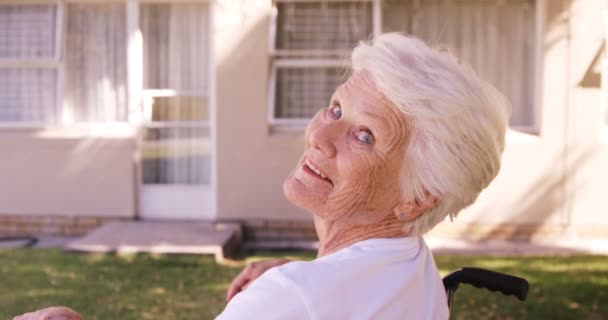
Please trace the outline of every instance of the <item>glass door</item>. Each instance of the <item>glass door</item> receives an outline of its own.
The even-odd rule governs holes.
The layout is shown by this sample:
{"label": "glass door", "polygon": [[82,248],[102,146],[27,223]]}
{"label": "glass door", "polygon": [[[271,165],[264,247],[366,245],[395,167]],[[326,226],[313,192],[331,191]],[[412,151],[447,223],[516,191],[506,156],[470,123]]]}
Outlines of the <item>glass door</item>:
{"label": "glass door", "polygon": [[208,4],[166,3],[141,3],[139,13],[139,22],[143,40],[143,89],[142,94],[144,118],[141,137],[141,176],[140,215],[144,218],[167,219],[213,219],[213,192],[211,175],[212,141],[210,134],[208,81],[209,77],[209,15]]}

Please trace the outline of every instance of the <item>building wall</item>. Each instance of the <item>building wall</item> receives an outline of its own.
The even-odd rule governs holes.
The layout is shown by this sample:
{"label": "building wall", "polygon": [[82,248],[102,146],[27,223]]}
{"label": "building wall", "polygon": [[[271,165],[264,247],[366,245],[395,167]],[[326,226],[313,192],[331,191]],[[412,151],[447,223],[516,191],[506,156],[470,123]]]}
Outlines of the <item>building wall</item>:
{"label": "building wall", "polygon": [[[601,199],[606,190],[608,174],[606,141],[601,132],[605,127],[599,86],[585,87],[581,84],[603,42],[602,18],[603,4],[597,1],[580,0],[576,1],[546,1],[544,27],[542,97],[542,124],[540,134],[528,142],[509,140],[503,159],[503,168],[496,181],[483,195],[476,205],[465,211],[456,225],[461,234],[471,233],[472,225],[480,225],[477,235],[487,237],[499,234],[506,237],[530,238],[564,234],[585,237],[608,236],[608,207]],[[498,221],[501,225],[486,226]],[[448,224],[437,231],[446,231]],[[513,229],[511,225],[520,226],[520,230]]]}
{"label": "building wall", "polygon": [[0,160],[0,216],[74,216],[97,217],[133,217],[135,213],[134,156],[135,142],[133,130],[125,127],[113,128],[106,127],[102,131],[69,129],[0,129],[0,147],[3,151]]}
{"label": "building wall", "polygon": [[307,214],[289,204],[282,195],[282,180],[290,172],[303,151],[303,138],[301,132],[289,133],[271,133],[267,121],[268,95],[268,85],[270,62],[268,54],[269,20],[271,1],[250,1],[238,3],[228,0],[218,2],[215,14],[216,31],[217,93],[217,120],[218,210],[217,218],[221,220],[244,219],[309,219]]}
{"label": "building wall", "polygon": [[[568,112],[569,116],[567,140],[568,159],[566,176],[568,177],[566,191],[571,200],[568,204],[572,224],[588,235],[605,234],[608,224],[608,123],[606,115],[606,100],[601,98],[601,92],[596,86],[583,86],[583,80],[590,71],[591,67],[590,63],[599,50],[605,39],[603,19],[606,11],[605,1],[587,1],[575,1],[571,7],[571,21],[570,25],[571,43],[570,58],[569,63],[571,67],[570,89]],[[596,107],[602,104],[604,108]]]}

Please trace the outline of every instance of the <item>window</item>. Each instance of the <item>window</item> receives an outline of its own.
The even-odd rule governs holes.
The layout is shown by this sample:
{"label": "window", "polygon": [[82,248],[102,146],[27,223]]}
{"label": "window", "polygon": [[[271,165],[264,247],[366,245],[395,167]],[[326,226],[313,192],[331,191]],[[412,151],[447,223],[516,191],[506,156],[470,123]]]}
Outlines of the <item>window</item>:
{"label": "window", "polygon": [[127,32],[125,3],[64,3],[51,1],[47,4],[0,4],[0,122],[14,124],[55,124],[59,123],[124,121],[127,117],[126,58]]}
{"label": "window", "polygon": [[58,118],[57,97],[58,73],[61,37],[60,27],[60,7],[56,4],[0,4],[0,123],[10,122],[29,123],[52,123]]}
{"label": "window", "polygon": [[457,56],[471,65],[481,77],[492,83],[510,99],[513,108],[510,123],[513,128],[533,129],[537,123],[535,104],[536,89],[537,43],[538,31],[536,27],[538,20],[534,0],[489,1],[485,0],[449,1],[445,0],[405,1],[389,1],[385,3],[384,18],[391,26],[392,30],[404,31],[426,40],[431,45],[439,43],[447,45]]}
{"label": "window", "polygon": [[271,40],[272,73],[270,87],[270,97],[269,120],[272,125],[297,125],[304,124],[321,108],[326,107],[335,88],[345,80],[344,60],[359,41],[367,39],[374,33],[379,33],[379,0],[343,1],[277,1],[273,20]]}

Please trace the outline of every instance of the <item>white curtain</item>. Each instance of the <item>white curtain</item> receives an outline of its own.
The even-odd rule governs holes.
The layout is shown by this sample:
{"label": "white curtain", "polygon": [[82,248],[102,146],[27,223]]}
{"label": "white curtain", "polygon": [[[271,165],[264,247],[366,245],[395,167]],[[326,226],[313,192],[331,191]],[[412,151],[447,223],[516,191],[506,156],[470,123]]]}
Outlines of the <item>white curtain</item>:
{"label": "white curtain", "polygon": [[65,55],[65,80],[63,117],[65,122],[96,122],[123,121],[127,119],[127,93],[126,88],[127,74],[126,51],[127,53],[126,7],[124,3],[80,3],[67,5],[67,27]]}
{"label": "white curtain", "polygon": [[[408,1],[404,11],[392,11],[402,15],[406,32],[424,39],[432,45],[445,44],[454,51],[456,55],[475,69],[481,77],[492,83],[511,100],[513,110],[511,125],[525,127],[533,126],[535,121],[534,103],[535,87],[535,13],[533,0],[510,0],[506,1],[492,0],[425,0],[423,1]],[[390,8],[386,12],[391,12]]]}
{"label": "white curtain", "polygon": [[202,93],[207,93],[208,85],[208,53],[209,49],[208,14],[208,7],[204,4],[142,4],[140,14],[140,23],[144,41],[144,87],[148,89],[167,89],[195,91]]}
{"label": "white curtain", "polygon": [[152,121],[165,127],[146,129],[144,140],[143,180],[147,184],[178,184],[187,185],[210,184],[210,143],[208,125],[208,110],[207,105],[209,69],[208,64],[209,47],[208,8],[207,4],[164,4],[153,3],[141,5],[140,22],[144,45],[144,89],[169,89],[177,91],[178,97],[156,97],[152,106]]}
{"label": "white curtain", "polygon": [[15,67],[0,68],[0,122],[7,122],[16,123],[23,122],[52,123],[56,121],[57,115],[56,98],[57,86],[57,66],[52,62],[55,58],[56,20],[57,7],[53,4],[40,4],[16,5],[0,4],[0,59],[10,59],[15,61]]}

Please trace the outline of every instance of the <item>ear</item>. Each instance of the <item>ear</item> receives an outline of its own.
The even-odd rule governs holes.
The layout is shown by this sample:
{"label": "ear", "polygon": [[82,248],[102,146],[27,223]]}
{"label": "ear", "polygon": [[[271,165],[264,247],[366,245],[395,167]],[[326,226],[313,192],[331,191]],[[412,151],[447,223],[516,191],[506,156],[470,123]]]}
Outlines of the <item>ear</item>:
{"label": "ear", "polygon": [[394,209],[394,214],[399,220],[404,222],[416,219],[418,217],[429,209],[437,205],[439,201],[438,197],[433,195],[428,192],[425,192],[425,199],[414,199],[410,201],[404,200],[397,204]]}

